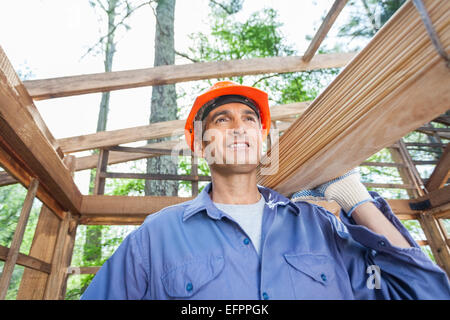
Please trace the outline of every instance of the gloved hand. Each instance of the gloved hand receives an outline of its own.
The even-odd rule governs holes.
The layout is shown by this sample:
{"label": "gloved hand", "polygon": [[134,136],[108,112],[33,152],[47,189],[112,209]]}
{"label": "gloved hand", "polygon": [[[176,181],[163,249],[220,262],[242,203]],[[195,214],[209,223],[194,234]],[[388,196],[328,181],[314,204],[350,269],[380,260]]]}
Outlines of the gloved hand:
{"label": "gloved hand", "polygon": [[341,176],[316,187],[313,189],[302,190],[293,194],[291,198],[292,201],[305,200],[326,200],[330,201],[333,200],[337,202],[348,216],[350,217],[355,208],[361,204],[373,200],[366,188],[360,181],[360,175],[358,170],[354,169]]}

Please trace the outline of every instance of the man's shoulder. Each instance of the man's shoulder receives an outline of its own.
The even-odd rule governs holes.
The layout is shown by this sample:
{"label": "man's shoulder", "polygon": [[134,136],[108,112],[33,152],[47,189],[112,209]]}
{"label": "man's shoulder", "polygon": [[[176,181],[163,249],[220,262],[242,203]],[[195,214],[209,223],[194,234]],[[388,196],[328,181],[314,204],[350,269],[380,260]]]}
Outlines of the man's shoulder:
{"label": "man's shoulder", "polygon": [[149,214],[144,220],[143,225],[147,226],[158,225],[161,223],[167,223],[171,221],[173,222],[181,220],[187,207],[190,205],[193,200],[192,199],[165,207],[157,212]]}

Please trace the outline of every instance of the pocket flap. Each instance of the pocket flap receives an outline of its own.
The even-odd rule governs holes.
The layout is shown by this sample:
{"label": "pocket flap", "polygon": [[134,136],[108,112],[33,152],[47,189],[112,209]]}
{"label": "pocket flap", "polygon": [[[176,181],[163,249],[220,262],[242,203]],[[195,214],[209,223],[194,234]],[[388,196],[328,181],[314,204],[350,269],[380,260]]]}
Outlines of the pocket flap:
{"label": "pocket flap", "polygon": [[323,254],[301,253],[294,254],[284,254],[287,263],[297,270],[305,274],[324,285],[328,285],[330,281],[334,279],[335,274],[334,267],[334,262],[332,258],[328,256]]}
{"label": "pocket flap", "polygon": [[222,270],[224,266],[224,260],[222,256],[213,256],[192,260],[175,267],[161,277],[162,282],[168,295],[174,297],[189,297],[193,295],[206,284],[215,278]]}

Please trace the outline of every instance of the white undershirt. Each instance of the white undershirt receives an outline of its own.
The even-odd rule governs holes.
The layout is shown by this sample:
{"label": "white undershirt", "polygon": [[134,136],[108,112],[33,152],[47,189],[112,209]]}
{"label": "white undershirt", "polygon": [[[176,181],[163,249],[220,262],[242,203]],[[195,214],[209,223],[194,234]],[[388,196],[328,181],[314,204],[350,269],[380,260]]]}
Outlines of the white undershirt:
{"label": "white undershirt", "polygon": [[239,204],[223,204],[214,202],[215,206],[226,213],[235,220],[248,235],[256,250],[259,255],[261,238],[262,220],[265,202],[264,196],[263,198],[262,194],[260,199],[257,203],[243,205]]}

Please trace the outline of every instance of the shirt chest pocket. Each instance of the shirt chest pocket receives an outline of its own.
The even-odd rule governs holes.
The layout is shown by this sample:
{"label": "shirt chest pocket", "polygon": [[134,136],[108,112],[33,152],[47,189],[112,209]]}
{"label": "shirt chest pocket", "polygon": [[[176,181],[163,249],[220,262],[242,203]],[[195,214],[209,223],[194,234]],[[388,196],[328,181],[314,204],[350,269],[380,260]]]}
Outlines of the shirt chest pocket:
{"label": "shirt chest pocket", "polygon": [[224,266],[224,258],[221,256],[213,256],[191,260],[190,260],[173,267],[166,273],[161,276],[162,283],[168,296],[180,299],[190,299],[191,297],[197,299],[212,299],[213,296],[221,294],[212,288],[206,292],[206,288],[221,272]]}
{"label": "shirt chest pocket", "polygon": [[284,257],[288,265],[294,291],[297,299],[338,299],[342,298],[336,279],[335,262],[330,256],[323,254],[301,253],[295,253],[293,254],[285,254]]}

